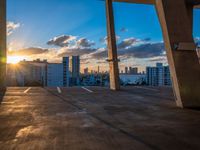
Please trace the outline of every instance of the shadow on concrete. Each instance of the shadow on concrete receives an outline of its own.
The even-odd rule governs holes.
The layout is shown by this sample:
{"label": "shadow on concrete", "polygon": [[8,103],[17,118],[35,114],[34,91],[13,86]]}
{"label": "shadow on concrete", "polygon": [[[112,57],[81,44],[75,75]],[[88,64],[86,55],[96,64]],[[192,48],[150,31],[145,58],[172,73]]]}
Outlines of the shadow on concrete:
{"label": "shadow on concrete", "polygon": [[6,92],[6,88],[0,88],[0,105],[2,102]]}
{"label": "shadow on concrete", "polygon": [[200,107],[188,107],[187,109],[189,110],[200,111]]}

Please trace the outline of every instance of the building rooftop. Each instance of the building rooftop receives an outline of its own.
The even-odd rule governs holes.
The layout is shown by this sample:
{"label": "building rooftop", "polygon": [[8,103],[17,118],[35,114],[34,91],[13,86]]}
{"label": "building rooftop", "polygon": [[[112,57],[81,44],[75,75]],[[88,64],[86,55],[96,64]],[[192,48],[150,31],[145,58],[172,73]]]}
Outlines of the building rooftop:
{"label": "building rooftop", "polygon": [[149,150],[177,150],[200,149],[200,145],[199,141],[200,135],[200,111],[196,110],[184,109],[177,108],[174,101],[171,88],[141,87],[124,87],[121,91],[115,92],[105,88],[95,87],[54,88],[43,88],[33,87],[29,88],[11,87],[7,89],[0,106],[0,146],[2,150],[9,149],[30,150],[41,149],[45,149],[49,150],[54,149],[68,149],[81,150],[85,149],[90,150],[100,149],[105,150],[128,150],[126,149]]}

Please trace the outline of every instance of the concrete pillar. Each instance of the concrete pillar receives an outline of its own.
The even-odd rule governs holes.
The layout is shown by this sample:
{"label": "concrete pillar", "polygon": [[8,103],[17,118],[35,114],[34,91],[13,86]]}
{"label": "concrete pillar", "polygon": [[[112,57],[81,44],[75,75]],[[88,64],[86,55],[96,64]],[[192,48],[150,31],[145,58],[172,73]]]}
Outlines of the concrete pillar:
{"label": "concrete pillar", "polygon": [[184,0],[156,0],[156,7],[162,28],[165,45],[172,78],[174,92],[177,105],[178,106],[183,108],[186,107],[190,108],[195,107],[200,107],[200,66],[198,60],[197,54],[195,50],[196,47],[193,39],[192,28],[192,11],[191,7],[186,4]]}
{"label": "concrete pillar", "polygon": [[108,58],[110,73],[110,88],[113,90],[118,90],[120,89],[119,78],[118,58],[117,55],[116,37],[115,33],[114,20],[113,11],[112,0],[106,0],[106,6],[107,24],[107,30],[108,48]]}
{"label": "concrete pillar", "polygon": [[5,89],[6,85],[6,38],[7,34],[6,23],[6,0],[0,0],[0,90]]}

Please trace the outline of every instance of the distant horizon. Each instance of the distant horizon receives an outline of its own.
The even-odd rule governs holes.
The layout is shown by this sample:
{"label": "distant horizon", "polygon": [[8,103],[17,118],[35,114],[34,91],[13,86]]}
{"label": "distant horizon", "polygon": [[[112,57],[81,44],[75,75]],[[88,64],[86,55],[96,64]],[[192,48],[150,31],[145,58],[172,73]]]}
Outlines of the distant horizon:
{"label": "distant horizon", "polygon": [[[51,64],[58,64],[62,63],[62,58],[60,61],[56,62],[49,62],[48,59],[42,59],[38,58],[36,59],[28,60],[24,59],[19,61],[20,62],[12,63],[7,63],[7,65],[15,65],[19,64],[19,63],[24,61],[27,62],[35,62],[40,61],[41,63],[44,62]],[[125,67],[139,68],[138,69],[138,73],[141,73],[146,72],[146,67],[152,67],[156,66],[157,63],[161,63],[163,64],[162,62],[155,62],[154,64],[150,65],[143,66],[145,67],[142,69],[136,66],[124,66],[124,68],[119,68],[119,73],[122,74],[121,71],[125,71]],[[100,68],[100,73],[105,72],[109,72],[109,68],[102,70],[102,66],[98,65],[100,66],[95,67],[97,68],[92,69],[88,67],[82,68],[81,68],[80,72],[83,73],[84,73],[84,69],[88,68],[88,70],[91,74],[92,71],[94,71],[98,72],[98,68]],[[165,63],[164,66],[168,66],[168,62],[166,65]],[[71,57],[69,56],[64,56],[67,57]]]}

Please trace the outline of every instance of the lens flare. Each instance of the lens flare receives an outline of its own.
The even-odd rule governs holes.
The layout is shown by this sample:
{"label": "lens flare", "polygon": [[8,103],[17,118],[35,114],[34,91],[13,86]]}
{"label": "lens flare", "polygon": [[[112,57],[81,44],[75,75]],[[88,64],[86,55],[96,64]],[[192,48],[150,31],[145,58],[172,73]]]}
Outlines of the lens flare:
{"label": "lens flare", "polygon": [[23,60],[24,58],[21,56],[8,56],[7,59],[7,63],[16,64]]}

